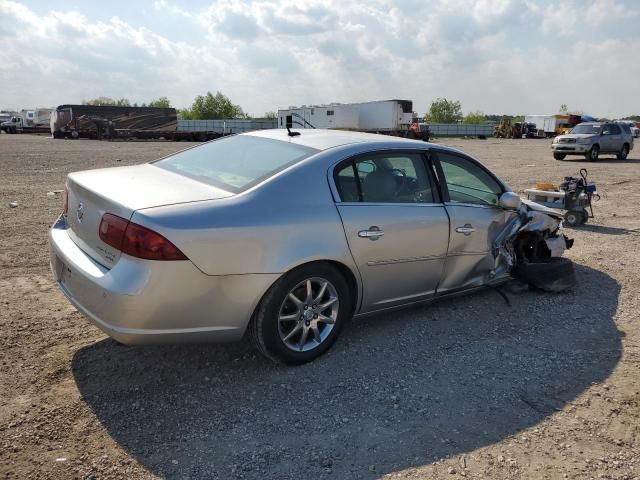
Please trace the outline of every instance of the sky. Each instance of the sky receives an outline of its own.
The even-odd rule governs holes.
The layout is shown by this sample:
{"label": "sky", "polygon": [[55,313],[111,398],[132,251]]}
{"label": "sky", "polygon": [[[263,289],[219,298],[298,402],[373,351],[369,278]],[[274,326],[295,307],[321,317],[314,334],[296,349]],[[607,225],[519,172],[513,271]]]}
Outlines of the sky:
{"label": "sky", "polygon": [[464,113],[478,110],[488,114],[556,114],[561,104],[594,116],[613,118],[640,113],[640,0],[564,0],[560,1],[508,0],[255,0],[185,1],[169,0],[88,2],[75,0],[21,2],[0,0],[0,109],[15,109],[53,106],[103,96],[122,98],[141,103],[166,95],[177,108],[189,106],[196,95],[220,91],[253,116],[295,105],[366,101],[397,98],[413,100],[415,112],[425,113],[434,99],[442,97],[461,101]]}

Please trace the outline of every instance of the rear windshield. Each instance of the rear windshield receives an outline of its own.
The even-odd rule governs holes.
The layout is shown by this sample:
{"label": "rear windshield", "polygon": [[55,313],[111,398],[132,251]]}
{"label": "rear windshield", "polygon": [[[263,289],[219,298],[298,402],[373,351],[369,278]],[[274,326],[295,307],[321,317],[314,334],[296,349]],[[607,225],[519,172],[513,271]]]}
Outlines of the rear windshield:
{"label": "rear windshield", "polygon": [[246,135],[236,135],[213,141],[197,147],[186,150],[155,162],[154,165],[202,182],[207,183],[230,192],[237,193],[250,187],[305,158],[317,153],[317,150],[283,141],[263,138]]}
{"label": "rear windshield", "polygon": [[580,124],[576,126],[569,132],[572,134],[599,134],[601,126],[599,125],[582,125]]}

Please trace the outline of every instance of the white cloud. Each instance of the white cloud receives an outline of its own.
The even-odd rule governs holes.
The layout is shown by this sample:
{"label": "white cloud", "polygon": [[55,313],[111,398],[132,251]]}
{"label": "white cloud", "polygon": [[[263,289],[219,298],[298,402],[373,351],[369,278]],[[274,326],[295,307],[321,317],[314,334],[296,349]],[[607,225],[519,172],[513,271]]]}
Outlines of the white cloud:
{"label": "white cloud", "polygon": [[[564,103],[597,115],[619,115],[640,112],[637,80],[640,76],[639,33],[636,27],[638,8],[635,2],[621,0],[536,2],[529,0],[374,0],[357,3],[351,0],[255,0],[219,0],[198,11],[167,0],[156,0],[153,9],[137,16],[114,7],[101,16],[89,10],[75,11],[58,6],[49,11],[6,0],[0,0],[0,81],[0,107],[65,104],[100,95],[124,97],[140,102],[165,94],[178,106],[188,105],[196,95],[219,89],[254,115],[283,106],[338,101],[357,101],[396,97],[414,99],[414,109],[424,112],[432,99],[443,96],[460,99],[466,111],[480,109],[488,113],[551,112]],[[611,71],[617,71],[616,88],[601,88],[611,80]]]}

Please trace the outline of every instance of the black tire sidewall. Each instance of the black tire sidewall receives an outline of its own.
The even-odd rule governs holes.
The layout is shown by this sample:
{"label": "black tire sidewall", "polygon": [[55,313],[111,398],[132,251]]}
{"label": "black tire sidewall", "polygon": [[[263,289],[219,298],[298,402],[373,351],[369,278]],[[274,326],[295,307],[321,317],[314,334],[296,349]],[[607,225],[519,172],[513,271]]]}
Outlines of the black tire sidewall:
{"label": "black tire sidewall", "polygon": [[625,144],[622,149],[620,153],[617,157],[622,160],[626,159],[628,155],[629,151],[629,146]]}
{"label": "black tire sidewall", "polygon": [[[588,151],[587,155],[587,159],[590,161],[597,161],[599,156],[599,152],[600,150],[598,146],[594,146]],[[595,158],[593,154],[593,153],[595,152]]]}
{"label": "black tire sidewall", "polygon": [[[583,215],[576,211],[569,211],[565,216],[565,221],[568,226],[574,227],[580,224]],[[576,222],[571,222],[570,220],[571,216],[575,217]]]}
{"label": "black tire sidewall", "polygon": [[[350,315],[352,300],[349,295],[349,289],[347,283],[338,270],[328,264],[320,263],[301,267],[286,274],[274,284],[264,297],[254,319],[255,324],[255,333],[259,338],[254,339],[260,344],[261,349],[269,358],[285,364],[293,365],[306,363],[315,359],[327,351],[333,344],[337,338],[345,322]],[[336,289],[339,300],[339,310],[337,320],[330,334],[321,345],[312,350],[304,352],[295,352],[288,348],[281,339],[278,329],[278,318],[281,306],[286,296],[296,285],[305,280],[313,277],[319,277],[329,281]]]}

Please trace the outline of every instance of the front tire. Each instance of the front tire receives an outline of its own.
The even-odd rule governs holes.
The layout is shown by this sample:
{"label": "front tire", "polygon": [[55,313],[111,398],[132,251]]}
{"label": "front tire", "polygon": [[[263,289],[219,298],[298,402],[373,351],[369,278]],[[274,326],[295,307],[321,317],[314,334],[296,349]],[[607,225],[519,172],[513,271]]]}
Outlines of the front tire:
{"label": "front tire", "polygon": [[622,160],[626,159],[628,155],[629,151],[629,145],[625,143],[622,148],[621,152],[618,154],[617,155],[617,159]]}
{"label": "front tire", "polygon": [[249,334],[254,345],[259,352],[274,362],[292,365],[298,365],[312,361],[327,351],[336,340],[344,323],[351,314],[352,299],[350,297],[347,282],[338,270],[328,264],[317,263],[303,266],[284,275],[269,289],[258,306],[249,326]]}
{"label": "front tire", "polygon": [[566,158],[566,154],[554,153],[553,155],[555,160],[564,160]]}
{"label": "front tire", "polygon": [[593,162],[597,161],[599,156],[600,149],[598,145],[595,145],[591,147],[591,148],[585,155],[586,159]]}

